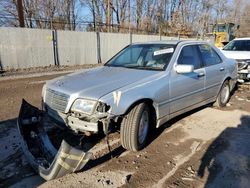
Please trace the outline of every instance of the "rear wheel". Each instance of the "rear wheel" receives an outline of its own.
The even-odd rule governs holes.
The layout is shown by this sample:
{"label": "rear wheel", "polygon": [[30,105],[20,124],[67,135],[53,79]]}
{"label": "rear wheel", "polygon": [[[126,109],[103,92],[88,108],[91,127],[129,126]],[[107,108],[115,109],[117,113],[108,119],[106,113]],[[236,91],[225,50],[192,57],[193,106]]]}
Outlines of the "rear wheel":
{"label": "rear wheel", "polygon": [[225,107],[228,101],[229,101],[230,95],[230,88],[229,81],[226,80],[223,84],[218,95],[215,103],[214,104],[215,106],[220,107]]}
{"label": "rear wheel", "polygon": [[124,148],[130,150],[134,151],[138,151],[145,147],[148,135],[149,130],[150,118],[150,111],[148,105],[145,103],[141,103],[137,105],[132,109],[130,111],[123,119],[121,124],[120,135],[121,143]]}

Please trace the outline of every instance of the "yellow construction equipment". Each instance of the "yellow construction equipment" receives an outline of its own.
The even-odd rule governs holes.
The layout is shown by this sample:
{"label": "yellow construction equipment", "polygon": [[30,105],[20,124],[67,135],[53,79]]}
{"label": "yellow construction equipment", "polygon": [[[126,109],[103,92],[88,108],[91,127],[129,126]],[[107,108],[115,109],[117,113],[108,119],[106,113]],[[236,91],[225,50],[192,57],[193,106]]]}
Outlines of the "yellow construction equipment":
{"label": "yellow construction equipment", "polygon": [[213,31],[215,39],[215,46],[217,46],[219,48],[225,47],[223,46],[227,44],[227,43],[235,38],[235,32],[239,27],[240,26],[235,27],[237,26],[233,23],[218,23],[214,25]]}

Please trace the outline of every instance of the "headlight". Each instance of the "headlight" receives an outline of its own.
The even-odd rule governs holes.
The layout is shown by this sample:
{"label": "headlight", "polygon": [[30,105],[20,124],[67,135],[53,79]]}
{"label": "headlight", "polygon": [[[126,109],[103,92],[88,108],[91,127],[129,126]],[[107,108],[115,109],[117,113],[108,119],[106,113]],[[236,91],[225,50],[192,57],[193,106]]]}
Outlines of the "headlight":
{"label": "headlight", "polygon": [[80,99],[76,99],[71,108],[71,111],[82,113],[89,114],[89,115],[93,113],[94,107],[95,107],[97,102],[92,100]]}

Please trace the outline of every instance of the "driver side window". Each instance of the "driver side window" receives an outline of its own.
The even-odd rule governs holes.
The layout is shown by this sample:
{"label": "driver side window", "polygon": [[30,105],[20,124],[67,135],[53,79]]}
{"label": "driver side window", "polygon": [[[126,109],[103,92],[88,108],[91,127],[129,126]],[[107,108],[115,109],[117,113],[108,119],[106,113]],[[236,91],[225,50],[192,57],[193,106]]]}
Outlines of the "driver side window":
{"label": "driver side window", "polygon": [[193,65],[194,67],[194,69],[198,69],[202,67],[201,65],[201,61],[199,55],[198,50],[196,45],[191,45],[183,47],[179,56],[177,63],[183,65]]}

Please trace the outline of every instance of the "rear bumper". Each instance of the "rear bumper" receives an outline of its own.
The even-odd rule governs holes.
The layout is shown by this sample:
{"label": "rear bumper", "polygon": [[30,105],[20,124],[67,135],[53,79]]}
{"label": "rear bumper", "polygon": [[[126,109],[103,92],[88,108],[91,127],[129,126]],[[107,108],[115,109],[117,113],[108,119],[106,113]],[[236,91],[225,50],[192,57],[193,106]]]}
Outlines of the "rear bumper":
{"label": "rear bumper", "polygon": [[92,157],[92,153],[88,152],[84,152],[71,146],[65,141],[63,140],[58,151],[53,145],[43,126],[43,115],[41,111],[35,107],[29,104],[24,100],[23,100],[19,115],[17,122],[18,127],[21,139],[21,145],[25,155],[27,159],[30,164],[38,174],[46,180],[49,180],[61,177],[68,173],[75,172],[81,170],[90,159]]}

